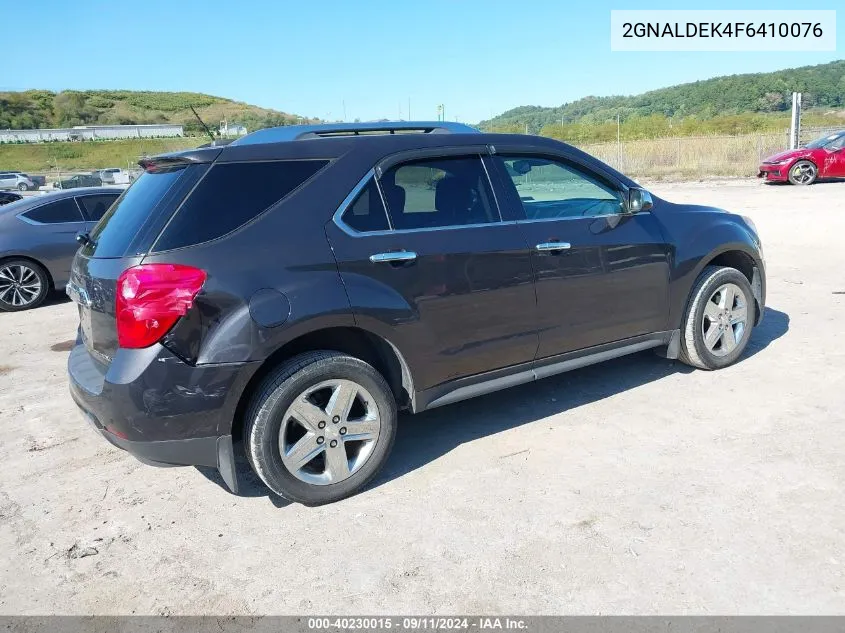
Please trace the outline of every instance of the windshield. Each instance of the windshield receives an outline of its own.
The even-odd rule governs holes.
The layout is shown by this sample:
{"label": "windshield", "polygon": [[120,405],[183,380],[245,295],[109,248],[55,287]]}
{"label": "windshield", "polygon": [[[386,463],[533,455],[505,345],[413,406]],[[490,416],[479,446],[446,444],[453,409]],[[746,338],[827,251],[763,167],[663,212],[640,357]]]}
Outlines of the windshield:
{"label": "windshield", "polygon": [[805,148],[814,149],[821,148],[826,146],[836,141],[841,137],[845,136],[845,132],[840,132],[817,139],[807,144]]}

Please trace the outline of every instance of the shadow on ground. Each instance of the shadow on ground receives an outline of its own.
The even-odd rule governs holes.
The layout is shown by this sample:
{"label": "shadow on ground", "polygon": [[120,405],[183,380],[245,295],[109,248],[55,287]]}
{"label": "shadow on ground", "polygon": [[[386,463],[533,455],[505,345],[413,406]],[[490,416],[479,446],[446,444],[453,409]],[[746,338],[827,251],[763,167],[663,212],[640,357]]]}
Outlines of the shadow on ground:
{"label": "shadow on ground", "polygon": [[[395,445],[387,464],[370,487],[377,487],[426,465],[463,444],[575,408],[659,380],[675,373],[689,373],[695,370],[678,361],[669,361],[647,351],[606,362],[466,401],[414,415],[401,414]],[[747,359],[762,351],[772,342],[783,336],[789,330],[789,317],[786,313],[767,307],[763,322],[756,328],[743,357]],[[236,446],[239,496],[249,497],[268,496],[278,508],[290,503],[269,491],[251,469],[241,447]],[[200,472],[219,485],[226,487],[216,469],[200,468]]]}

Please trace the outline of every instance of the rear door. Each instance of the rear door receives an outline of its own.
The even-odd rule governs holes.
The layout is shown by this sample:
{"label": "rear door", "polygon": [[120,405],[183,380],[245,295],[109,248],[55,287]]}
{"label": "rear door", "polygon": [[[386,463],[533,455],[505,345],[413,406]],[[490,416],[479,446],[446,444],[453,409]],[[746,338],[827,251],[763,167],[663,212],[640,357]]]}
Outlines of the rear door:
{"label": "rear door", "polygon": [[418,391],[455,379],[533,360],[537,347],[535,295],[528,246],[515,224],[502,221],[481,154],[469,153],[401,160],[362,181],[326,228],[358,324],[382,335],[398,347],[410,365]]}
{"label": "rear door", "polygon": [[492,158],[503,190],[499,196],[519,219],[518,224],[532,249],[532,261],[536,282],[539,339],[538,359],[595,346],[665,329],[668,321],[669,273],[667,244],[654,217],[649,213],[625,214],[625,187],[610,177],[564,156],[532,154],[498,148],[500,153]]}

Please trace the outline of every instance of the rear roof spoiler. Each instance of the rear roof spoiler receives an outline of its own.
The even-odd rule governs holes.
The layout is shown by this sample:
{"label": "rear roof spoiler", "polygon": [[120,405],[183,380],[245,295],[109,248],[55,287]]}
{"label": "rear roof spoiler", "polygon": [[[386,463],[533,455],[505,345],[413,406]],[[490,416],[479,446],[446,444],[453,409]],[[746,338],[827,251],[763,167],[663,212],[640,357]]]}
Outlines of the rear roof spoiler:
{"label": "rear roof spoiler", "polygon": [[138,160],[138,165],[146,171],[156,167],[163,168],[170,168],[182,165],[213,162],[218,157],[222,150],[222,147],[207,147],[203,146],[196,149],[170,153],[149,157],[144,157]]}
{"label": "rear roof spoiler", "polygon": [[478,130],[468,125],[454,122],[440,121],[432,122],[389,121],[385,122],[347,123],[284,126],[259,130],[233,141],[232,145],[247,145],[344,136],[353,136],[379,134],[413,133],[432,134],[477,134]]}

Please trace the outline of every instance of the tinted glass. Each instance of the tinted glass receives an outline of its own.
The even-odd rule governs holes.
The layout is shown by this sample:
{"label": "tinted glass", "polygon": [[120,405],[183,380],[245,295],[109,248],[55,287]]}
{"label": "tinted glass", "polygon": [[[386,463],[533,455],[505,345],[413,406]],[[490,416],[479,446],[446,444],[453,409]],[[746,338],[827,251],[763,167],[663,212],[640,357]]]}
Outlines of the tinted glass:
{"label": "tinted glass", "polygon": [[71,198],[44,205],[23,214],[28,219],[45,224],[51,224],[69,222],[81,222],[83,219],[76,202]]}
{"label": "tinted glass", "polygon": [[361,192],[355,201],[344,213],[342,217],[343,222],[353,229],[362,232],[389,230],[386,212],[383,205],[382,200],[374,180],[371,179],[368,185]]}
{"label": "tinted glass", "polygon": [[550,219],[620,214],[624,208],[622,194],[600,180],[565,163],[538,157],[520,156],[499,156],[494,159],[500,161],[515,187],[523,206],[526,219]]}
{"label": "tinted glass", "polygon": [[162,200],[170,189],[187,170],[184,168],[169,170],[153,173],[145,172],[130,188],[125,191],[109,209],[91,233],[91,238],[96,244],[94,255],[98,257],[119,257],[124,256],[136,235],[146,223],[156,205]]}
{"label": "tinted glass", "polygon": [[389,170],[380,181],[393,225],[395,230],[431,228],[498,222],[500,218],[494,203],[489,183],[480,156],[467,157],[441,158],[416,161],[402,164]]}
{"label": "tinted glass", "polygon": [[326,165],[328,161],[320,160],[249,162],[214,165],[178,211],[156,243],[155,250],[160,251],[201,243],[223,236],[248,222],[293,191]]}
{"label": "tinted glass", "polygon": [[845,133],[825,147],[831,150],[835,150],[845,148]]}
{"label": "tinted glass", "polygon": [[99,221],[111,205],[117,198],[117,194],[110,194],[108,195],[85,196],[77,198],[82,207],[85,214],[89,220],[95,221]]}

